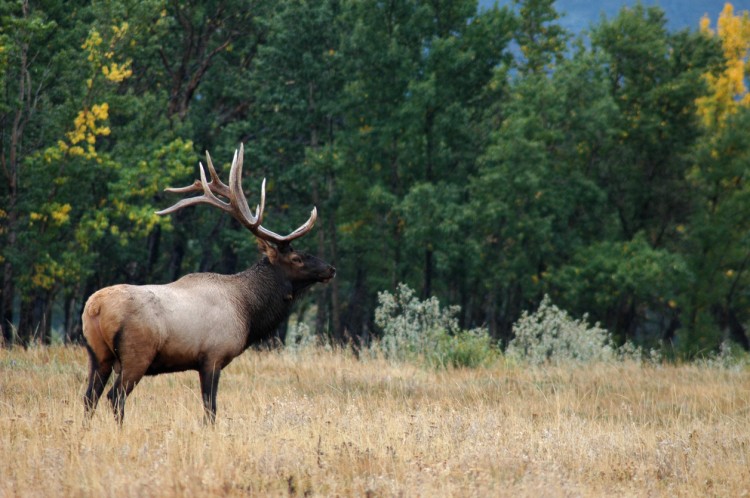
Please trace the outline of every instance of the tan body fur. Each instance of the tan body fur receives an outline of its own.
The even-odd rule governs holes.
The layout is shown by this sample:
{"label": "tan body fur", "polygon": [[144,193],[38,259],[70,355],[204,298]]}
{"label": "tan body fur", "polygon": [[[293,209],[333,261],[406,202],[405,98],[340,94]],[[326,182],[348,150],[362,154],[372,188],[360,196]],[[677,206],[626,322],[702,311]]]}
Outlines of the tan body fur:
{"label": "tan body fur", "polygon": [[[178,370],[194,369],[196,359],[208,356],[213,363],[223,366],[243,351],[247,334],[245,321],[235,307],[226,305],[240,290],[233,285],[231,276],[214,275],[212,279],[201,278],[200,286],[189,285],[199,274],[187,276],[171,284],[138,286],[128,285],[117,285],[100,290],[90,297],[84,309],[83,334],[98,358],[114,357],[115,370],[119,372],[118,359],[124,354],[131,365],[142,364],[145,373],[157,354],[171,359],[171,365]],[[117,339],[124,342],[117,345],[120,351],[115,351],[115,335],[127,328],[128,334]],[[210,324],[210,331],[205,329]]]}

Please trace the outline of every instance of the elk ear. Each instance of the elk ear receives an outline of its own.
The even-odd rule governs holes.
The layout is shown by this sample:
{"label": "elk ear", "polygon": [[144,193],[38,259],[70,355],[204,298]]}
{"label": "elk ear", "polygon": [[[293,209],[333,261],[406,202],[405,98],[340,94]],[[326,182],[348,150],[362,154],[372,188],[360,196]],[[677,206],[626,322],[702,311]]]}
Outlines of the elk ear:
{"label": "elk ear", "polygon": [[275,246],[268,242],[259,238],[255,240],[257,240],[258,246],[261,252],[266,255],[266,256],[272,264],[276,263],[279,257],[279,250]]}

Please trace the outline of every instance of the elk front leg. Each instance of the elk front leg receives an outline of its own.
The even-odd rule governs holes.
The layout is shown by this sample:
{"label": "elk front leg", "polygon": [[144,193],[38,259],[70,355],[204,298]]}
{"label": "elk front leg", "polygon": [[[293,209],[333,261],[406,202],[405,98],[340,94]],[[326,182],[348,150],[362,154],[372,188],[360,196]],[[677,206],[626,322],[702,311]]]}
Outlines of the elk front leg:
{"label": "elk front leg", "polygon": [[221,370],[213,365],[204,365],[199,371],[202,398],[204,409],[204,424],[214,424],[216,415],[216,397],[218,388],[218,384]]}

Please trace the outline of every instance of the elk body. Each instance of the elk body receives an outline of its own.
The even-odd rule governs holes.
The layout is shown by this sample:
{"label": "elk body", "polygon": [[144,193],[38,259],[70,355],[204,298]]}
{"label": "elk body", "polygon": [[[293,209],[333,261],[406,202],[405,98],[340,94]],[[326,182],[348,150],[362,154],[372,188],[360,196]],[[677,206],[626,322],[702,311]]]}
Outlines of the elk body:
{"label": "elk body", "polygon": [[[186,198],[156,214],[165,215],[191,205],[208,204],[228,212],[256,236],[264,256],[250,268],[238,274],[193,273],[167,285],[116,285],[99,290],[88,299],[83,312],[83,331],[89,356],[89,377],[84,403],[87,418],[92,416],[112,371],[116,371],[116,379],[108,394],[116,419],[122,424],[126,397],[144,376],[189,370],[198,370],[206,422],[215,422],[217,388],[221,370],[251,345],[269,337],[288,315],[295,300],[308,287],[318,282],[326,282],[335,276],[335,268],[314,256],[293,250],[290,242],[310,232],[318,215],[314,207],[307,222],[287,236],[281,236],[261,226],[265,199],[265,179],[261,189],[261,201],[253,216],[241,188],[243,146],[232,161],[229,186],[221,182],[207,153],[207,160],[211,181],[207,182],[202,163],[199,168],[201,178],[188,187],[166,189],[178,193],[203,192],[200,196]],[[226,197],[227,202],[216,196]]]}

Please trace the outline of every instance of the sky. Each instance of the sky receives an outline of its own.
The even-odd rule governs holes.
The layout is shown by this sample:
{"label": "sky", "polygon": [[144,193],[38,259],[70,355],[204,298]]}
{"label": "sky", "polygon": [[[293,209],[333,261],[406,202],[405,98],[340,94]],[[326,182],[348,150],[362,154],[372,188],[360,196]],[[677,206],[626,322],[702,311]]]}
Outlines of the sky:
{"label": "sky", "polygon": [[[638,0],[556,0],[555,7],[557,11],[565,14],[560,21],[561,25],[572,32],[577,33],[600,20],[602,12],[608,18],[613,18],[622,7],[636,5]],[[641,3],[645,6],[655,5],[661,7],[666,13],[669,28],[677,30],[686,28],[697,29],[699,21],[704,14],[708,14],[714,27],[719,14],[723,8],[725,0],[642,0]],[[501,6],[512,4],[512,0],[479,0],[480,6],[486,8],[496,3]],[[750,10],[750,0],[736,0],[732,2],[736,11],[745,10]]]}

